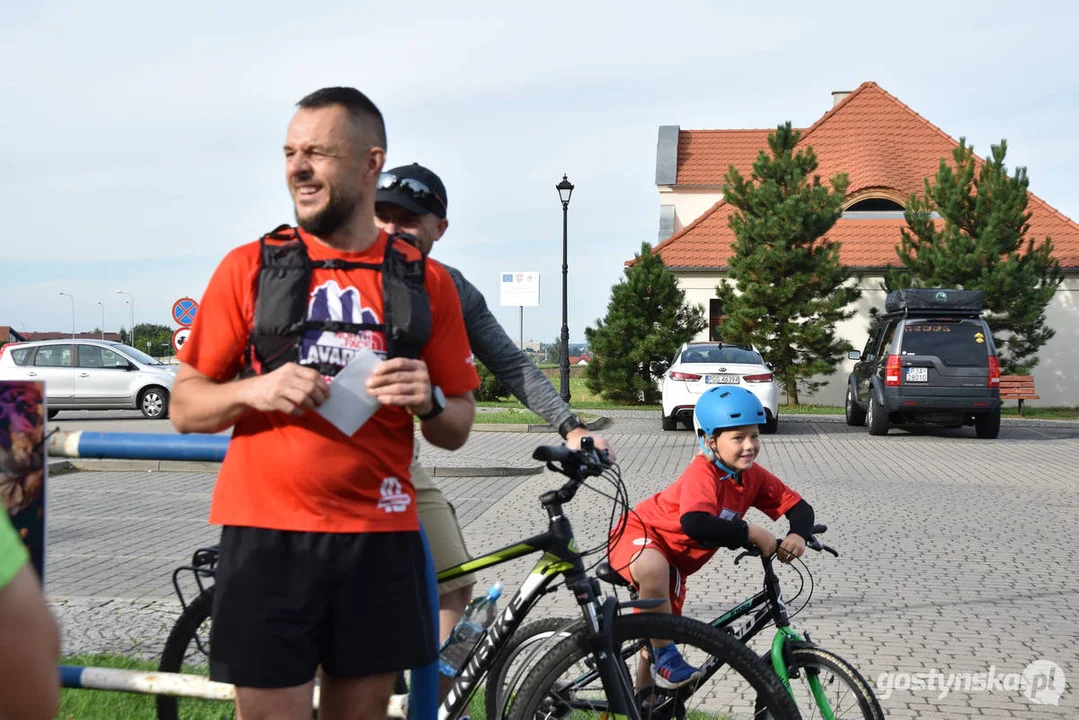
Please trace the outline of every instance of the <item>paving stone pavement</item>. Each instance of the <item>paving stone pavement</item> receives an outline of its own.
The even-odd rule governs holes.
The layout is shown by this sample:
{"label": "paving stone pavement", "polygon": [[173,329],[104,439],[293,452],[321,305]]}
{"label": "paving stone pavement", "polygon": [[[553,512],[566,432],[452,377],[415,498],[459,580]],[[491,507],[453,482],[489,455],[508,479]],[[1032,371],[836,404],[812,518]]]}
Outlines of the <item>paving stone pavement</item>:
{"label": "paving stone pavement", "polygon": [[[1079,568],[1068,549],[1079,540],[1079,424],[1006,421],[999,440],[980,441],[968,430],[893,431],[888,437],[874,437],[829,418],[786,418],[778,435],[766,436],[761,462],[814,504],[818,521],[830,526],[823,539],[840,552],[840,558],[812,553],[805,559],[814,581],[812,599],[794,620],[795,626],[853,663],[876,687],[889,718],[970,717],[1067,718],[1079,716],[1079,656],[1070,622],[1079,616]],[[63,627],[64,652],[121,652],[153,658],[180,608],[171,588],[171,569],[187,561],[197,545],[214,543],[218,531],[205,524],[213,476],[206,473],[146,472],[81,472],[53,477],[49,487],[47,593]],[[439,482],[457,508],[470,548],[478,554],[543,530],[546,520],[537,495],[560,484],[560,477],[545,473],[523,477],[441,478]],[[671,483],[694,453],[690,432],[660,432],[657,412],[620,415],[605,432],[615,448],[633,502]],[[710,618],[759,589],[760,567],[752,561],[733,566],[733,555],[723,551],[688,583],[687,615]],[[535,445],[558,440],[554,434],[476,433],[461,452],[476,463],[527,466]],[[567,508],[582,548],[601,546],[611,520],[610,488],[585,488]],[[1040,660],[1054,661],[1070,681],[1058,705],[1032,703],[1012,681],[1031,663]],[[532,562],[519,561],[480,573],[481,587],[501,578],[510,587],[526,573]],[[563,590],[541,601],[535,616],[576,613],[571,597]],[[991,672],[1004,683],[987,692],[962,691],[962,681]],[[806,595],[791,600],[801,583],[792,568],[784,568],[784,587],[791,609],[803,607]],[[931,672],[960,681],[958,690],[909,689],[911,681],[941,682]],[[425,464],[445,464],[447,453],[424,444],[420,454]],[[749,519],[784,533],[787,521],[772,522],[756,511]],[[753,646],[763,652],[767,637],[755,638]]]}

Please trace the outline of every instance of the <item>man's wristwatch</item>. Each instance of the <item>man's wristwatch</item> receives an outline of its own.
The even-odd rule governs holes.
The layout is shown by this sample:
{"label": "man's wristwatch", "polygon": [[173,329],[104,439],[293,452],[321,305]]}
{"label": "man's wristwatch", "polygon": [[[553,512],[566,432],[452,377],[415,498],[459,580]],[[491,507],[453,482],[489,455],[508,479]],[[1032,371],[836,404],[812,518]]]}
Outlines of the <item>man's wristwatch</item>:
{"label": "man's wristwatch", "polygon": [[436,385],[431,385],[431,395],[432,409],[426,414],[418,416],[421,421],[426,421],[435,418],[444,411],[446,404],[444,393],[440,387]]}

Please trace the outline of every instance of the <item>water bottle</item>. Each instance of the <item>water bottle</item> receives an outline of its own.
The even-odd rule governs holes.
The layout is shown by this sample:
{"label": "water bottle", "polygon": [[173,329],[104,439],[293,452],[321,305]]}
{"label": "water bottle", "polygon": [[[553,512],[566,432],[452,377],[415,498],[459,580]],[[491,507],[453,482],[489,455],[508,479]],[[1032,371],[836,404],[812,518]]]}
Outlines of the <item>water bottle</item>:
{"label": "water bottle", "polygon": [[485,631],[494,621],[497,616],[497,601],[503,589],[503,585],[501,580],[490,587],[485,596],[475,599],[469,604],[460,620],[440,648],[439,659],[439,671],[447,677],[455,677],[471,651]]}

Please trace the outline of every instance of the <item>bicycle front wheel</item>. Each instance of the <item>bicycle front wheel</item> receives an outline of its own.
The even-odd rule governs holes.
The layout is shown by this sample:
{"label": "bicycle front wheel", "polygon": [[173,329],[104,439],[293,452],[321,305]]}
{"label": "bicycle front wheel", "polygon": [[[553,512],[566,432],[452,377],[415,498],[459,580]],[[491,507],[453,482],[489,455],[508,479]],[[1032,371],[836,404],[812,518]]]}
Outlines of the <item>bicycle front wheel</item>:
{"label": "bicycle front wheel", "polygon": [[[804,719],[828,717],[813,693],[809,678],[814,677],[819,680],[823,697],[836,720],[860,718],[868,720],[883,720],[885,716],[879,703],[869,684],[852,665],[834,653],[812,645],[796,645],[791,648],[793,665],[788,667],[791,688]],[[764,659],[770,663],[771,655],[765,655]],[[763,705],[758,705],[758,710],[763,710]],[[771,717],[765,713],[764,718]]]}
{"label": "bicycle front wheel", "polygon": [[[615,617],[612,629],[614,643],[629,678],[634,678],[635,702],[643,720],[694,720],[755,718],[765,711],[768,717],[785,720],[797,720],[799,716],[793,700],[769,665],[729,633],[692,619],[664,614],[642,613]],[[524,679],[518,692],[508,702],[509,720],[559,720],[609,716],[609,703],[595,668],[597,664],[588,647],[586,629],[579,629],[551,649]],[[709,662],[710,671],[695,683],[672,689],[662,689],[655,681],[651,640],[672,640],[688,663],[699,668]]]}
{"label": "bicycle front wheel", "polygon": [[511,694],[530,664],[540,658],[545,651],[559,640],[569,635],[582,620],[566,618],[545,618],[523,626],[512,634],[492,664],[487,676],[485,692],[485,706],[487,720],[494,720],[505,716],[503,705],[506,695]]}

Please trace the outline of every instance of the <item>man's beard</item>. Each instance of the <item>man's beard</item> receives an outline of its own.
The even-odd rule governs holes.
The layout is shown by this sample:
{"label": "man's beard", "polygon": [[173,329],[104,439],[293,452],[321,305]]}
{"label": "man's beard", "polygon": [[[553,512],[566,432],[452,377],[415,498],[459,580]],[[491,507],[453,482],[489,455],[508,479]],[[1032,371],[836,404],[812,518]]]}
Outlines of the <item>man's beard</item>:
{"label": "man's beard", "polygon": [[327,206],[304,220],[299,217],[298,210],[294,210],[297,223],[304,231],[317,237],[324,238],[333,234],[342,227],[351,216],[359,201],[359,197],[350,199],[339,197],[331,191]]}

